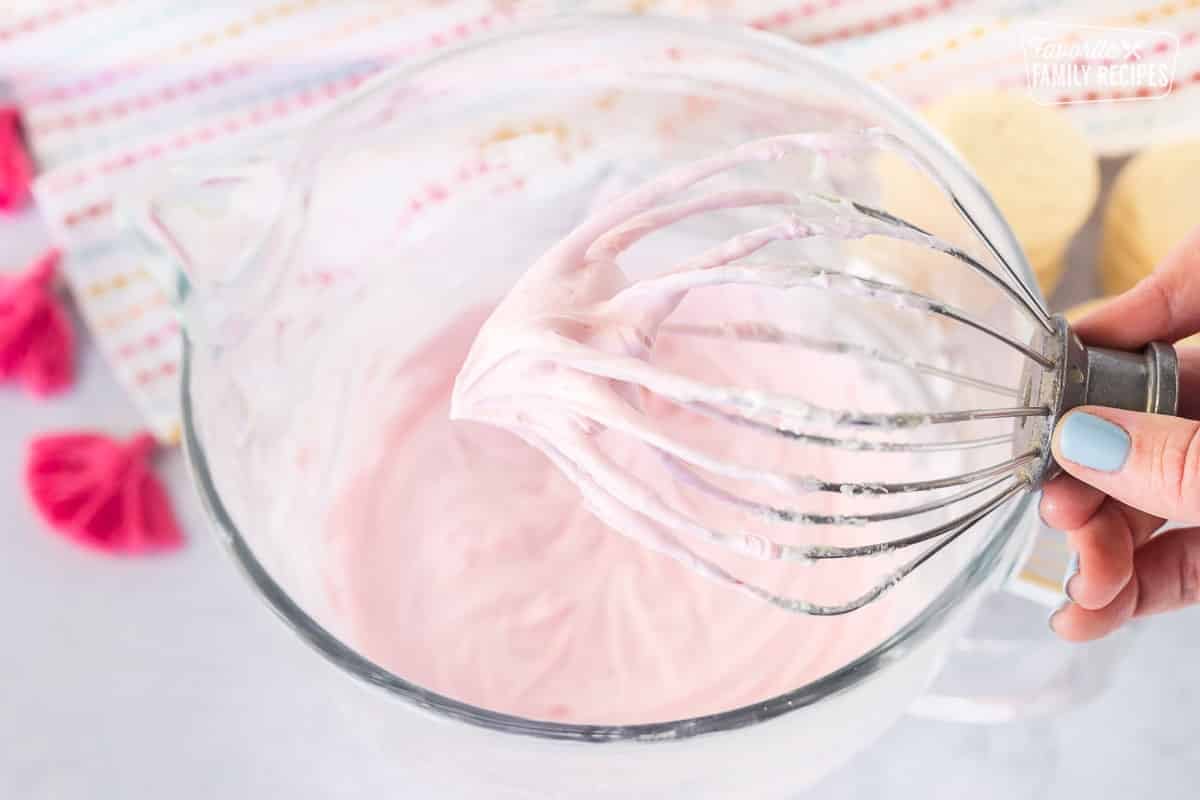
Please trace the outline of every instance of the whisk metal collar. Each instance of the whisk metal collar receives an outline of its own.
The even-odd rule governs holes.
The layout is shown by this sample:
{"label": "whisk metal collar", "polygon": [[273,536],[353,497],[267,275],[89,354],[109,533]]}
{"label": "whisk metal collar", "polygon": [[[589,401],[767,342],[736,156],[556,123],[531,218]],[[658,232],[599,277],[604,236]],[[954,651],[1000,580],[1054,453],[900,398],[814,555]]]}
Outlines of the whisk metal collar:
{"label": "whisk metal collar", "polygon": [[1140,352],[1132,353],[1084,345],[1063,317],[1055,316],[1055,333],[1036,335],[1032,346],[1054,360],[1054,367],[1045,371],[1032,362],[1026,366],[1019,394],[1023,403],[1031,406],[1042,405],[1051,412],[1046,416],[1019,419],[1013,453],[1037,450],[1043,455],[1029,467],[1029,477],[1035,485],[1051,479],[1062,471],[1051,454],[1051,437],[1059,419],[1074,408],[1087,405],[1165,415],[1177,415],[1179,394],[1179,367],[1177,353],[1169,343],[1152,342]]}

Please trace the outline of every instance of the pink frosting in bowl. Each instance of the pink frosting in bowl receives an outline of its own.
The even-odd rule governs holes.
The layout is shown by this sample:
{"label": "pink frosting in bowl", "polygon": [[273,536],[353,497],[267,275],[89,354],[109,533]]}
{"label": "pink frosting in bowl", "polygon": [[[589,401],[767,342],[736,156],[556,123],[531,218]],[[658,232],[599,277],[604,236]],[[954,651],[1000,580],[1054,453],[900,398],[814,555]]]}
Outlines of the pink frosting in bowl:
{"label": "pink frosting in bowl", "polygon": [[[325,572],[337,614],[347,620],[346,636],[366,657],[421,686],[471,704],[528,718],[594,724],[657,722],[712,713],[764,700],[815,679],[861,655],[907,620],[915,594],[897,593],[849,617],[821,618],[790,614],[728,589],[608,528],[586,508],[576,487],[540,453],[507,431],[472,422],[449,421],[451,386],[484,315],[482,311],[463,316],[393,370],[398,390],[414,372],[422,374],[425,391],[388,397],[385,386],[349,410],[350,418],[371,418],[378,432],[353,459],[358,467],[322,522],[330,547]],[[857,560],[813,567],[750,563],[725,557],[743,573],[781,588],[833,599],[861,590],[879,574],[879,564]],[[810,356],[806,364],[769,354],[739,366],[743,379],[773,376],[794,387],[816,368],[825,375],[819,394],[851,401],[880,388],[856,372]],[[747,450],[770,464],[838,469],[836,451],[726,438],[708,442],[739,456]],[[617,443],[611,452],[632,471],[648,468],[653,457],[641,448]],[[673,357],[687,361],[698,356],[681,345]],[[719,348],[708,343],[703,358],[719,360]]]}

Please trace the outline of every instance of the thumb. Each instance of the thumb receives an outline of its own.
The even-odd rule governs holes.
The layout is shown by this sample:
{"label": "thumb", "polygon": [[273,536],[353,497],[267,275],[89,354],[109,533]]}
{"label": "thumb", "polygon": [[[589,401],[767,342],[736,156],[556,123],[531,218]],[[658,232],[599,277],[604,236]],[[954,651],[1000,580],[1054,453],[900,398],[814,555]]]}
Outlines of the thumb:
{"label": "thumb", "polygon": [[1128,505],[1159,517],[1191,524],[1200,523],[1200,422],[1176,417],[1146,414],[1099,407],[1084,407],[1070,412],[1057,424],[1053,439],[1053,455],[1065,471]]}

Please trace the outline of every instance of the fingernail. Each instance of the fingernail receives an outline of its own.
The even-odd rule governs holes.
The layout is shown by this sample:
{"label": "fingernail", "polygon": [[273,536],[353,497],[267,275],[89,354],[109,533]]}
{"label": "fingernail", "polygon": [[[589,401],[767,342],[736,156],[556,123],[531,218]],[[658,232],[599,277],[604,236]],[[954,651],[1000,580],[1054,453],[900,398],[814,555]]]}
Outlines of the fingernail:
{"label": "fingernail", "polygon": [[1062,424],[1059,443],[1061,455],[1067,460],[1091,469],[1107,472],[1117,472],[1124,464],[1129,454],[1131,443],[1128,433],[1118,426],[1104,419],[1085,412],[1076,412],[1069,415]]}
{"label": "fingernail", "polygon": [[1065,602],[1048,617],[1048,624],[1051,631],[1057,634],[1056,621],[1065,610],[1071,605],[1070,601]]}
{"label": "fingernail", "polygon": [[1076,551],[1070,558],[1063,582],[1063,592],[1069,600],[1074,601],[1071,586],[1074,579],[1078,574],[1080,566],[1080,560],[1079,555]]}

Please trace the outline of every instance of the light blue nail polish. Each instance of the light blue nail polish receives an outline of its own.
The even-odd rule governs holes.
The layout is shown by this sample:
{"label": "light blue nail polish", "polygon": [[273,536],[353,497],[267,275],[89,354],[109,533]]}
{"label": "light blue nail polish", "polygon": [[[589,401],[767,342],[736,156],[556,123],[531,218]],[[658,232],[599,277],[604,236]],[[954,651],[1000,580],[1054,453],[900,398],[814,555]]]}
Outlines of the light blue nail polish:
{"label": "light blue nail polish", "polygon": [[1084,467],[1106,472],[1117,472],[1124,464],[1130,452],[1131,438],[1121,427],[1099,417],[1083,412],[1077,412],[1068,415],[1062,425],[1059,442],[1061,455],[1066,459]]}
{"label": "light blue nail polish", "polygon": [[1078,552],[1072,554],[1065,573],[1062,585],[1062,590],[1068,599],[1072,599],[1070,594],[1069,587],[1070,581],[1078,574],[1080,567],[1080,560]]}

